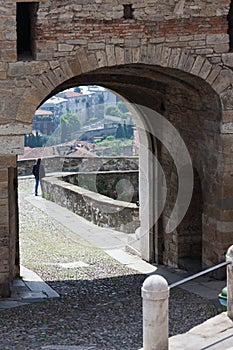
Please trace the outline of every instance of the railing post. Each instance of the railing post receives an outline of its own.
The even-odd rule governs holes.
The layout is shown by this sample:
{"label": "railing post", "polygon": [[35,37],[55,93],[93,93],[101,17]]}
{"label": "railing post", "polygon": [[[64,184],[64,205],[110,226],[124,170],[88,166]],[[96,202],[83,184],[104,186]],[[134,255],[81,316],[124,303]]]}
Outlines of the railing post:
{"label": "railing post", "polygon": [[226,261],[230,262],[227,266],[227,314],[229,318],[233,319],[233,246],[230,246],[227,252],[226,257]]}
{"label": "railing post", "polygon": [[150,275],[144,282],[142,286],[143,310],[143,350],[168,350],[168,306],[169,290],[167,281],[161,276],[157,275]]}

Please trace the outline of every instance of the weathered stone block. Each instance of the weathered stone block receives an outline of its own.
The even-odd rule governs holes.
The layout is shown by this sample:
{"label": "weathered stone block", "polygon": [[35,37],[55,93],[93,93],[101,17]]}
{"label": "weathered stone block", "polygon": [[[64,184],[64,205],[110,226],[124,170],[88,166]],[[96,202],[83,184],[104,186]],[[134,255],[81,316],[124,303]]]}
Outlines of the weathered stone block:
{"label": "weathered stone block", "polygon": [[222,123],[224,123],[233,122],[233,110],[226,110],[222,112]]}
{"label": "weathered stone block", "polygon": [[179,48],[172,48],[170,57],[168,65],[170,66],[168,67],[176,68],[178,65],[180,57],[181,51],[181,49]]}
{"label": "weathered stone block", "polygon": [[229,38],[228,34],[208,34],[206,37],[206,39],[207,45],[214,44],[214,45],[218,43],[229,43]]}
{"label": "weathered stone block", "polygon": [[0,138],[1,147],[0,150],[0,156],[6,155],[11,154],[9,155],[14,155],[23,154],[24,150],[24,136],[19,136],[15,135],[13,136],[9,136],[1,135]]}
{"label": "weathered stone block", "polygon": [[227,69],[223,69],[219,74],[215,81],[214,82],[212,86],[218,94],[219,93],[220,93],[228,87],[230,86],[233,78],[233,74],[231,70]]}
{"label": "weathered stone block", "polygon": [[212,69],[209,75],[206,80],[208,83],[212,85],[212,84],[218,76],[220,73],[222,68],[219,66],[214,66],[216,67],[212,67]]}
{"label": "weathered stone block", "polygon": [[[96,56],[98,64],[99,67],[103,67],[107,65],[107,60],[106,56],[105,51],[98,50],[96,53]],[[120,48],[116,48],[116,50],[118,49]]]}
{"label": "weathered stone block", "polygon": [[206,60],[203,65],[200,71],[199,76],[204,79],[206,79],[208,76],[212,68],[212,66],[208,60]]}
{"label": "weathered stone block", "polygon": [[233,54],[231,53],[224,53],[222,56],[222,60],[224,65],[228,67],[233,67]]}
{"label": "weathered stone block", "polygon": [[85,49],[83,48],[79,48],[77,51],[76,56],[78,59],[80,66],[82,72],[84,73],[90,70],[91,69],[88,63],[87,55]]}
{"label": "weathered stone block", "polygon": [[196,59],[190,72],[191,74],[198,75],[200,71],[205,60],[205,58],[201,56],[198,56]]}
{"label": "weathered stone block", "polygon": [[132,48],[132,62],[135,63],[139,63],[140,61],[140,48],[138,47],[134,47],[136,48]]}
{"label": "weathered stone block", "polygon": [[58,51],[65,52],[69,52],[73,51],[74,47],[73,45],[67,44],[58,44]]}
{"label": "weathered stone block", "polygon": [[90,53],[88,56],[88,61],[89,65],[92,69],[93,70],[98,69],[96,68],[100,68],[99,67],[95,53]]}
{"label": "weathered stone block", "polygon": [[167,47],[163,47],[162,53],[161,56],[160,65],[163,66],[168,66],[168,64],[170,57],[171,52],[171,48]]}
{"label": "weathered stone block", "polygon": [[16,168],[17,166],[17,160],[16,156],[10,155],[8,155],[4,157],[2,156],[0,156],[0,169],[7,167],[8,168],[12,167]]}
{"label": "weathered stone block", "polygon": [[68,63],[70,67],[71,71],[72,71],[74,76],[81,74],[81,69],[80,64],[78,60],[79,59],[73,59],[68,62]]}
{"label": "weathered stone block", "polygon": [[116,46],[110,45],[106,45],[106,55],[108,66],[112,66],[116,65],[115,47]]}

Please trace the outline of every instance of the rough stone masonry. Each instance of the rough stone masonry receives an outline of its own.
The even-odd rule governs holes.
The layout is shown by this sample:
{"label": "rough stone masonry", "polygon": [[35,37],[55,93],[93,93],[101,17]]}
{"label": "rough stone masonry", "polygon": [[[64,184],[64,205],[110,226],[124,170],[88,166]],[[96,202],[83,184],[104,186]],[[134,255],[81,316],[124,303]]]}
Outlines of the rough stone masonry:
{"label": "rough stone masonry", "polygon": [[[11,292],[11,281],[19,272],[17,181],[16,162],[18,154],[23,153],[23,135],[30,133],[35,111],[46,99],[66,88],[87,84],[101,85],[119,94],[133,105],[137,105],[138,119],[137,123],[141,126],[140,143],[147,145],[140,150],[140,215],[141,223],[140,252],[143,259],[180,267],[182,260],[186,258],[199,259],[203,267],[215,264],[223,260],[227,249],[232,243],[233,233],[233,162],[232,158],[233,142],[233,75],[232,30],[233,26],[232,5],[231,0],[130,0],[40,0],[36,1],[0,0],[0,84],[1,95],[0,114],[0,289],[0,296],[9,296]],[[153,113],[157,113],[170,121],[182,137],[191,156],[194,173],[194,188],[192,200],[183,221],[173,232],[167,233],[165,227],[175,203],[179,187],[179,178],[173,159],[162,142],[153,136],[154,124]],[[167,198],[165,207],[159,219],[155,221],[160,188],[156,179],[155,156],[163,168],[167,186]],[[150,133],[142,129],[150,125]]]}

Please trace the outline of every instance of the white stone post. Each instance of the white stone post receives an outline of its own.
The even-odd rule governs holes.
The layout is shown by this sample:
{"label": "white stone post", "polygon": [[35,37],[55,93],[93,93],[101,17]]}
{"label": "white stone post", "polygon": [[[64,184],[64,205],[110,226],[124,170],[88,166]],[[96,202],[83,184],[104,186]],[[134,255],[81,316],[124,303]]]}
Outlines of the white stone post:
{"label": "white stone post", "polygon": [[231,263],[227,265],[227,314],[229,318],[233,319],[233,246],[230,246],[227,252],[226,257],[226,261],[228,261]]}
{"label": "white stone post", "polygon": [[157,275],[150,275],[144,282],[142,287],[143,309],[143,350],[168,350],[168,306],[169,290],[167,281],[161,276]]}

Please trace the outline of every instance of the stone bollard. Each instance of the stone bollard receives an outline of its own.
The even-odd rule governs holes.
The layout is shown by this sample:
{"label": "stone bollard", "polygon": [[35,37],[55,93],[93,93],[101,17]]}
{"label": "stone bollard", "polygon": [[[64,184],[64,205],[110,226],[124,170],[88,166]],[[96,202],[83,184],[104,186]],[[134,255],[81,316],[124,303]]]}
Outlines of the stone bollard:
{"label": "stone bollard", "polygon": [[142,286],[143,310],[143,350],[168,350],[168,304],[169,290],[167,282],[162,276],[156,275],[150,275],[144,282]]}
{"label": "stone bollard", "polygon": [[227,314],[229,318],[233,319],[233,246],[230,246],[227,252],[226,257],[226,261],[232,262],[228,265],[227,266]]}

